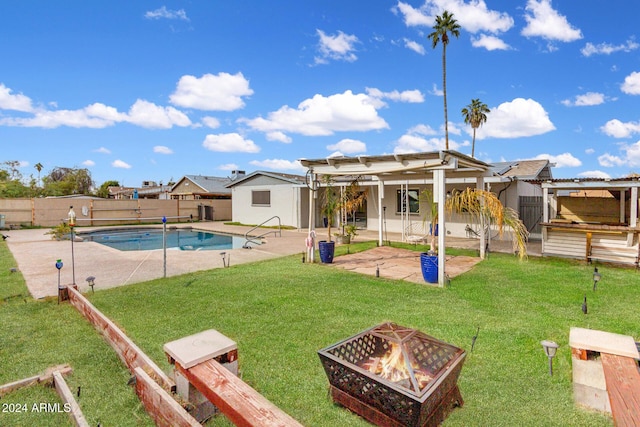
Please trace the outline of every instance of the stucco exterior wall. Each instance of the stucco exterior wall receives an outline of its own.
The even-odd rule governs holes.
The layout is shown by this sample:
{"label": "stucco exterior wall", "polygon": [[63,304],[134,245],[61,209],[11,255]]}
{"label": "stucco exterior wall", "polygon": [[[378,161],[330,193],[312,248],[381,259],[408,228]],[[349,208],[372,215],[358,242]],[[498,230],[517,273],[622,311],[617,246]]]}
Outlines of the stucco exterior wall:
{"label": "stucco exterior wall", "polygon": [[[306,188],[283,181],[266,177],[259,177],[246,183],[240,183],[232,188],[232,199],[233,221],[245,224],[259,224],[274,216],[280,217],[282,225],[292,226],[298,228],[304,228],[308,226],[308,197],[309,192]],[[270,191],[270,205],[252,205],[252,191]],[[274,220],[267,225],[274,225],[278,222]]]}

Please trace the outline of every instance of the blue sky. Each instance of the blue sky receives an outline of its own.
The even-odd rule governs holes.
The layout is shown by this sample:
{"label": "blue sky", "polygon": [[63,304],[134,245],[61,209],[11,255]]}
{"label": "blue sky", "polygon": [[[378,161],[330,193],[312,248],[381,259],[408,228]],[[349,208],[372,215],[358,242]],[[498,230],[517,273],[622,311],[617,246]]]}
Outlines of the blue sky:
{"label": "blue sky", "polygon": [[459,39],[453,38],[447,48],[447,91],[450,149],[471,154],[471,128],[464,124],[460,110],[477,97],[491,109],[486,123],[477,132],[475,157],[488,162],[549,157],[555,164],[554,177],[621,177],[640,170],[640,41],[637,37],[640,2],[617,0],[522,0],[332,1],[308,0],[248,1],[25,1],[3,3],[0,9],[0,38],[4,41],[0,66],[0,161],[20,160],[23,177],[37,176],[34,164],[43,164],[43,176],[55,167],[87,167],[98,185],[107,180],[118,180],[122,185],[139,186],[144,179],[167,183],[188,174],[227,176],[232,169],[305,173],[296,160],[341,155],[351,156],[438,150],[444,148],[441,44],[434,49],[427,38],[436,16],[448,9],[461,26]]}

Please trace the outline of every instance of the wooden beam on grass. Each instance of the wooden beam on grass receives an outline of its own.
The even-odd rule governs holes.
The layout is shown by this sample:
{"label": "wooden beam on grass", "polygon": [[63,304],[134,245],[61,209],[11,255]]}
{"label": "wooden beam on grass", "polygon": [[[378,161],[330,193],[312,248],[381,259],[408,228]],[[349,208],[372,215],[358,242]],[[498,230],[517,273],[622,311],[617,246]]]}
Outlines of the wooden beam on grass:
{"label": "wooden beam on grass", "polygon": [[140,367],[136,367],[134,371],[136,379],[135,387],[136,393],[143,404],[147,412],[158,427],[201,427],[201,424],[182,407],[167,391],[162,388]]}
{"label": "wooden beam on grass", "polygon": [[56,390],[63,401],[65,412],[67,412],[75,426],[80,427],[90,427],[84,416],[70,389],[69,388],[60,371],[55,371],[53,374],[53,380]]}
{"label": "wooden beam on grass", "polygon": [[52,381],[54,372],[58,372],[62,375],[67,375],[72,372],[72,368],[65,364],[47,368],[44,373],[5,384],[0,386],[0,397],[21,388],[41,383],[48,383]]}
{"label": "wooden beam on grass", "polygon": [[176,362],[175,366],[188,380],[191,384],[211,402],[235,425],[239,427],[303,427],[300,423],[280,409],[215,360],[211,359],[189,368],[185,369]]}
{"label": "wooden beam on grass", "polygon": [[150,358],[107,317],[96,308],[78,291],[72,287],[68,287],[70,303],[82,314],[86,317],[103,336],[116,352],[121,359],[133,374],[136,367],[140,367],[151,374],[156,382],[166,389],[171,391],[175,391],[175,382],[171,379],[159,368],[155,362]]}

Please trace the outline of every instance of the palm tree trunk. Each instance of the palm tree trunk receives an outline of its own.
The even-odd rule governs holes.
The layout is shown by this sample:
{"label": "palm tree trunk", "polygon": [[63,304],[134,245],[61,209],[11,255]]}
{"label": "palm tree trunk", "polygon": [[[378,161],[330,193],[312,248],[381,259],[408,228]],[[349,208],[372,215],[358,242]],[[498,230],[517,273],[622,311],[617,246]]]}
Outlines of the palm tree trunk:
{"label": "palm tree trunk", "polygon": [[476,133],[476,129],[474,126],[473,131],[472,148],[471,157],[474,158],[475,145]]}
{"label": "palm tree trunk", "polygon": [[443,90],[444,110],[445,132],[445,144],[446,150],[449,150],[448,126],[447,98],[446,83],[446,44],[443,39],[443,55],[442,59],[443,69]]}

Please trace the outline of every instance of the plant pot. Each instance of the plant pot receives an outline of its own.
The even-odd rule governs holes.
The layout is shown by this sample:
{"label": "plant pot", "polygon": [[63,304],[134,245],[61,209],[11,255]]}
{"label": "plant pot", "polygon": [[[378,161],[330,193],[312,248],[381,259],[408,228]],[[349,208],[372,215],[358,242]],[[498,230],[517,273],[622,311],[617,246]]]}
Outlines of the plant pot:
{"label": "plant pot", "polygon": [[422,274],[425,281],[429,283],[438,283],[438,256],[429,255],[428,253],[424,252],[420,256],[421,268]]}
{"label": "plant pot", "polygon": [[320,258],[322,263],[332,263],[334,257],[335,247],[335,242],[331,241],[320,241],[318,242]]}

